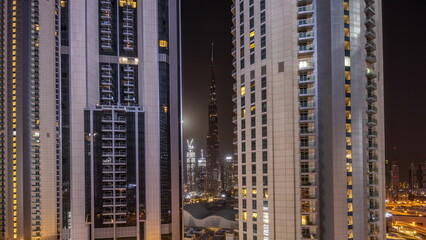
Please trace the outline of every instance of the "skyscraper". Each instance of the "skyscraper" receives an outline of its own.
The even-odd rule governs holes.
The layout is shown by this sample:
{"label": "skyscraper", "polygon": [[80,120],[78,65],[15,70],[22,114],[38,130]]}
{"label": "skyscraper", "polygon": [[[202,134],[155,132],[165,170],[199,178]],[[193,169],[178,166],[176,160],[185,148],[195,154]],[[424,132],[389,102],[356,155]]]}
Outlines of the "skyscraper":
{"label": "skyscraper", "polygon": [[180,144],[180,50],[179,1],[151,0],[141,2],[132,0],[72,1],[18,1],[9,0],[0,2],[0,66],[1,96],[6,100],[1,102],[0,137],[4,139],[1,143],[0,170],[3,174],[0,183],[0,239],[180,239],[182,235],[181,227]]}
{"label": "skyscraper", "polygon": [[208,123],[207,146],[206,169],[206,184],[205,193],[209,196],[215,197],[219,193],[221,189],[222,183],[222,173],[221,169],[222,165],[219,156],[219,144],[218,121],[217,99],[216,94],[216,81],[214,73],[214,53],[213,44],[212,42],[211,65],[211,75],[210,94],[210,98],[208,108]]}
{"label": "skyscraper", "polygon": [[240,239],[278,239],[282,240],[309,239],[336,239],[374,240],[385,239],[384,203],[385,199],[383,84],[381,1],[363,0],[235,0],[231,10],[234,16],[232,31],[234,48],[232,52],[235,70],[232,74],[235,79],[234,91],[237,154],[239,170],[239,229]]}
{"label": "skyscraper", "polygon": [[187,144],[186,159],[184,166],[184,191],[187,193],[191,192],[195,192],[199,189],[197,189],[198,182],[197,184],[198,162],[196,159],[196,156],[194,146],[194,139],[190,139],[192,140],[187,140]]}

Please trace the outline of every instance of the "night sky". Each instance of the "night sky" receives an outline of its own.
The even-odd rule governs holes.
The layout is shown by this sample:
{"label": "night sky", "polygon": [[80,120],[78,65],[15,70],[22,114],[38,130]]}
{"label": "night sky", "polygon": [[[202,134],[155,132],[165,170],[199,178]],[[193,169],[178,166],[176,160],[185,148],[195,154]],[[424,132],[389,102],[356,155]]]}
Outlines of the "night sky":
{"label": "night sky", "polygon": [[[426,77],[422,70],[426,69],[426,21],[425,17],[426,1],[416,0],[405,1],[395,0],[382,0],[383,4],[385,92],[386,148],[386,159],[399,161],[401,178],[406,181],[408,166],[410,162],[421,162],[426,160]],[[215,61],[219,115],[219,122],[220,148],[221,156],[232,154],[233,150],[232,97],[232,86],[234,82],[231,76],[232,64],[232,58],[230,54],[232,46],[230,29],[231,25],[230,0],[201,1],[197,0],[182,0],[183,81],[183,97],[184,139],[194,138],[196,149],[205,148],[207,130],[207,109],[209,98],[210,68],[210,44],[214,41],[215,49]]]}

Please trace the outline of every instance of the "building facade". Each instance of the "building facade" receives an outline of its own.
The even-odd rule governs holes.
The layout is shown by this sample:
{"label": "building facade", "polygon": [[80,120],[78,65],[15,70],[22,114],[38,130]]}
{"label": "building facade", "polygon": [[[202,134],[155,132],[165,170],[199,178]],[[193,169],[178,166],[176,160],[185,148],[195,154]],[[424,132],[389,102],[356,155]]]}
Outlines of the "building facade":
{"label": "building facade", "polygon": [[180,47],[180,1],[153,0],[143,1],[126,0],[74,1],[18,1],[8,0],[0,2],[0,72],[1,90],[0,136],[3,140],[0,153],[0,170],[3,174],[0,183],[0,239],[181,239],[182,234],[181,207],[181,170]]}
{"label": "building facade", "polygon": [[385,196],[383,83],[381,1],[363,0],[258,0],[234,0],[231,10],[233,14],[233,42],[234,70],[232,75],[236,81],[234,86],[236,149],[239,171],[239,229],[240,239],[278,239],[282,240],[309,239],[334,239],[377,240],[385,239]]}

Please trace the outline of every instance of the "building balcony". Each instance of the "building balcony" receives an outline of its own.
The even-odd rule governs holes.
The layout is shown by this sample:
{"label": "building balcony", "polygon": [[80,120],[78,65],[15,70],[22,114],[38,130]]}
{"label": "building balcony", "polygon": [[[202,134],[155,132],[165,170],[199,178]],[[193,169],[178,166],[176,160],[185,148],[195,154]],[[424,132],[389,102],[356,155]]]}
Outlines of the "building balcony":
{"label": "building balcony", "polygon": [[377,76],[377,74],[375,70],[370,68],[367,68],[366,73],[366,77],[370,79],[376,78]]}
{"label": "building balcony", "polygon": [[314,45],[312,44],[308,44],[310,45],[299,45],[299,54],[304,54],[313,53],[314,51]]}
{"label": "building balcony", "polygon": [[314,62],[302,61],[300,61],[299,64],[299,71],[309,71],[313,70],[315,65]]}
{"label": "building balcony", "polygon": [[122,70],[124,70],[124,72],[129,73],[134,73],[134,68],[132,67],[126,67]]}
{"label": "building balcony", "polygon": [[312,31],[305,31],[303,32],[299,32],[298,37],[299,41],[309,40],[313,40],[314,38],[314,32]]}
{"label": "building balcony", "polygon": [[314,13],[314,9],[312,5],[306,5],[298,7],[298,15],[301,16],[312,15]]}
{"label": "building balcony", "polygon": [[236,13],[236,6],[234,2],[231,6],[231,11],[234,16]]}
{"label": "building balcony", "polygon": [[370,28],[371,28],[375,27],[376,23],[374,18],[370,17],[368,17],[365,22],[365,25]]}
{"label": "building balcony", "polygon": [[368,161],[370,162],[374,162],[378,161],[378,157],[375,155],[372,155],[368,156]]}
{"label": "building balcony", "polygon": [[372,114],[376,114],[377,112],[377,107],[373,106],[368,106],[367,111],[367,113]]}
{"label": "building balcony", "polygon": [[117,165],[120,165],[127,164],[127,160],[124,158],[117,158],[119,159],[116,158],[114,163]]}
{"label": "building balcony", "polygon": [[123,74],[123,79],[126,80],[134,80],[135,79],[135,75],[131,73],[127,73]]}
{"label": "building balcony", "polygon": [[105,43],[101,43],[101,48],[104,50],[109,51],[107,50],[112,50],[112,45],[110,44]]}
{"label": "building balcony", "polygon": [[371,198],[375,198],[379,197],[379,193],[376,191],[369,191],[369,197]]}
{"label": "building balcony", "polygon": [[114,120],[117,122],[124,122],[122,123],[126,122],[126,117],[124,116],[119,116]]}
{"label": "building balcony", "polygon": [[134,39],[132,38],[126,37],[128,38],[124,38],[123,40],[124,44],[127,44],[125,45],[129,44],[133,44],[134,43]]}
{"label": "building balcony", "polygon": [[375,14],[375,10],[374,6],[370,5],[366,7],[364,11],[365,12],[367,16],[371,17]]}
{"label": "building balcony", "polygon": [[110,65],[102,65],[101,68],[102,71],[112,71],[112,69]]}
{"label": "building balcony", "polygon": [[299,96],[311,96],[315,95],[315,88],[303,88],[299,89]]}
{"label": "building balcony", "polygon": [[368,184],[371,186],[372,186],[378,185],[378,180],[376,179],[373,179],[369,180]]}
{"label": "building balcony", "polygon": [[136,101],[135,97],[131,96],[125,96],[124,99],[124,101],[133,102],[135,102]]}
{"label": "building balcony", "polygon": [[301,173],[307,174],[312,173],[316,173],[317,172],[316,168],[301,168]]}
{"label": "building balcony", "polygon": [[235,38],[236,34],[236,28],[237,27],[233,26],[231,28],[231,33]]}
{"label": "building balcony", "polygon": [[102,21],[111,21],[112,19],[110,15],[108,15],[104,14],[100,16]]}
{"label": "building balcony", "polygon": [[236,55],[236,49],[234,46],[231,51],[231,54],[235,59]]}
{"label": "building balcony", "polygon": [[300,131],[300,135],[304,135],[303,136],[307,135],[311,135],[315,134],[315,129],[313,128],[307,128],[305,129],[301,129]]}
{"label": "building balcony", "polygon": [[103,80],[105,79],[101,80],[101,85],[108,86],[112,86],[112,81],[110,80]]}
{"label": "building balcony", "polygon": [[377,136],[377,131],[371,130],[369,130],[368,133],[368,138],[376,138]]}
{"label": "building balcony", "polygon": [[115,98],[111,95],[102,95],[101,99],[107,101],[113,101],[114,99]]}
{"label": "building balcony", "polygon": [[299,83],[313,83],[315,80],[315,75],[299,75]]}
{"label": "building balcony", "polygon": [[300,19],[298,22],[298,27],[301,28],[310,28],[314,26],[314,22],[313,18],[307,18],[305,19]]}
{"label": "building balcony", "polygon": [[123,48],[124,51],[133,51],[134,49],[133,45],[124,45]]}
{"label": "building balcony", "polygon": [[315,181],[309,181],[305,182],[301,182],[301,186],[316,186],[316,185]]}
{"label": "building balcony", "polygon": [[311,122],[315,121],[315,115],[313,114],[309,114],[307,115],[300,115],[300,122]]}
{"label": "building balcony", "polygon": [[377,97],[374,93],[371,93],[367,94],[367,101],[370,102],[376,102],[377,101]]}
{"label": "building balcony", "polygon": [[315,154],[308,154],[310,155],[303,156],[302,155],[300,160],[303,161],[312,161],[316,160]]}
{"label": "building balcony", "polygon": [[110,28],[101,28],[101,34],[104,35],[112,35],[112,32]]}
{"label": "building balcony", "polygon": [[103,125],[102,128],[103,131],[112,131],[112,125]]}
{"label": "building balcony", "polygon": [[366,60],[367,62],[372,64],[376,62],[376,58],[375,54],[371,53],[367,53],[366,56]]}
{"label": "building balcony", "polygon": [[376,38],[376,32],[372,29],[368,29],[365,34],[365,35],[368,40],[372,40]]}
{"label": "building balcony", "polygon": [[369,51],[371,52],[376,50],[376,44],[372,41],[367,41],[365,48]]}
{"label": "building balcony", "polygon": [[316,146],[315,142],[301,142],[300,144],[300,148],[303,148],[301,149],[306,148],[304,149],[309,148],[314,148]]}
{"label": "building balcony", "polygon": [[368,173],[371,174],[377,174],[378,172],[378,168],[372,167],[370,169],[369,167]]}
{"label": "building balcony", "polygon": [[369,143],[368,146],[368,150],[376,150],[378,148],[378,144],[376,143]]}
{"label": "building balcony", "polygon": [[[116,140],[126,140],[126,135],[124,134],[116,134],[115,137]],[[120,156],[122,155],[117,155]]]}
{"label": "building balcony", "polygon": [[233,69],[231,73],[233,78],[236,79],[236,69]]}
{"label": "building balcony", "polygon": [[135,87],[134,82],[132,81],[124,81],[123,84],[123,86],[128,87]]}
{"label": "building balcony", "polygon": [[126,23],[122,25],[125,30],[134,29],[134,24],[130,23]]}
{"label": "building balcony", "polygon": [[371,127],[372,126],[376,126],[377,124],[377,120],[371,117],[369,119],[368,117],[367,124]]}
{"label": "building balcony", "polygon": [[304,110],[311,109],[315,108],[315,102],[311,101],[313,102],[301,102],[299,106],[299,109]]}
{"label": "building balcony", "polygon": [[128,37],[133,37],[134,35],[134,31],[129,30],[125,30],[124,32],[123,30],[123,36]]}
{"label": "building balcony", "polygon": [[112,27],[111,22],[109,21],[101,21],[101,27]]}

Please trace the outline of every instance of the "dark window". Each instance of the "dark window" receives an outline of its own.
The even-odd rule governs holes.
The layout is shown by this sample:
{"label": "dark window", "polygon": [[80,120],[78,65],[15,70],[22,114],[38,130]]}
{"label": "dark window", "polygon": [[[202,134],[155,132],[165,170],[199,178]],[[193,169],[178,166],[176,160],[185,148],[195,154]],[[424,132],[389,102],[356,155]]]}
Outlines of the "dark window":
{"label": "dark window", "polygon": [[240,64],[240,69],[244,69],[245,65],[245,63],[244,59],[241,59]]}
{"label": "dark window", "polygon": [[264,102],[262,104],[262,112],[266,112],[267,110],[267,104],[268,103]]}
{"label": "dark window", "polygon": [[250,100],[251,103],[255,103],[255,93],[251,93]]}
{"label": "dark window", "polygon": [[261,171],[265,174],[269,173],[268,172],[267,164],[263,164],[262,170],[264,171]]}
{"label": "dark window", "polygon": [[242,185],[245,186],[246,186],[246,178],[244,175],[242,178]]}
{"label": "dark window", "polygon": [[[254,115],[252,118],[251,116],[251,127],[254,127],[256,124],[256,119]],[[256,136],[253,137],[253,129],[252,131],[252,138],[253,138]]]}
{"label": "dark window", "polygon": [[252,5],[249,10],[249,17],[253,17],[254,15],[254,8]]}
{"label": "dark window", "polygon": [[268,115],[264,114],[262,116],[262,125],[267,124],[267,116]]}
{"label": "dark window", "polygon": [[264,23],[262,26],[261,24],[261,35],[267,34],[266,33],[266,27]]}
{"label": "dark window", "polygon": [[262,24],[263,22],[264,24],[266,17],[266,16],[265,12],[261,12],[260,20]]}
{"label": "dark window", "polygon": [[256,200],[252,200],[252,207],[253,209],[257,209],[257,201]]}
{"label": "dark window", "polygon": [[252,141],[251,144],[251,150],[256,150],[256,141]]}
{"label": "dark window", "polygon": [[265,0],[260,0],[260,9],[261,11],[265,9]]}
{"label": "dark window", "polygon": [[266,49],[262,49],[261,52],[261,60],[267,59],[266,58]]}
{"label": "dark window", "polygon": [[255,56],[256,55],[252,54],[250,56],[250,64],[254,64],[255,62]]}
{"label": "dark window", "polygon": [[246,151],[246,143],[244,142],[242,142],[242,146],[241,147],[243,152]]}
{"label": "dark window", "polygon": [[264,36],[262,37],[261,38],[261,47],[265,47],[266,45],[266,37]]}
{"label": "dark window", "polygon": [[252,186],[256,186],[256,176],[252,176]]}
{"label": "dark window", "polygon": [[240,23],[243,23],[244,21],[244,15],[242,12],[240,15]]}
{"label": "dark window", "polygon": [[254,27],[254,18],[251,18],[250,21],[250,29],[253,29]]}
{"label": "dark window", "polygon": [[268,184],[268,176],[263,176],[263,186],[267,186]]}
{"label": "dark window", "polygon": [[240,11],[241,13],[244,9],[244,1],[241,1],[240,4]]}
{"label": "dark window", "polygon": [[240,27],[240,35],[244,34],[244,24],[241,24]]}
{"label": "dark window", "polygon": [[252,162],[256,162],[256,152],[252,152],[251,155],[251,160]]}
{"label": "dark window", "polygon": [[278,65],[278,72],[284,72],[284,62],[279,62]]}
{"label": "dark window", "polygon": [[242,96],[241,99],[241,107],[245,106],[245,96]]}
{"label": "dark window", "polygon": [[[250,71],[250,79],[253,80],[255,77],[255,70],[251,70],[253,71]],[[254,82],[252,82],[252,83],[253,83]]]}
{"label": "dark window", "polygon": [[266,137],[267,135],[267,127],[265,126],[263,127],[262,128],[262,137]]}
{"label": "dark window", "polygon": [[256,138],[256,129],[254,128],[252,129],[251,130],[251,137],[252,139]]}
{"label": "dark window", "polygon": [[242,154],[242,163],[245,163],[246,161],[246,154]]}
{"label": "dark window", "polygon": [[268,159],[267,155],[267,151],[263,151],[262,154],[262,161],[267,161]]}
{"label": "dark window", "polygon": [[241,169],[242,174],[246,174],[246,165],[242,165],[242,171]]}
{"label": "dark window", "polygon": [[252,164],[252,174],[256,174],[256,164]]}
{"label": "dark window", "polygon": [[242,131],[241,134],[241,139],[242,141],[246,140],[246,136],[245,131]]}
{"label": "dark window", "polygon": [[267,92],[265,88],[263,91],[262,89],[261,96],[261,100],[266,100],[267,98]]}
{"label": "dark window", "polygon": [[241,122],[241,128],[244,129],[245,129],[245,119],[242,119]]}
{"label": "dark window", "polygon": [[262,139],[262,149],[267,149],[267,139]]}

